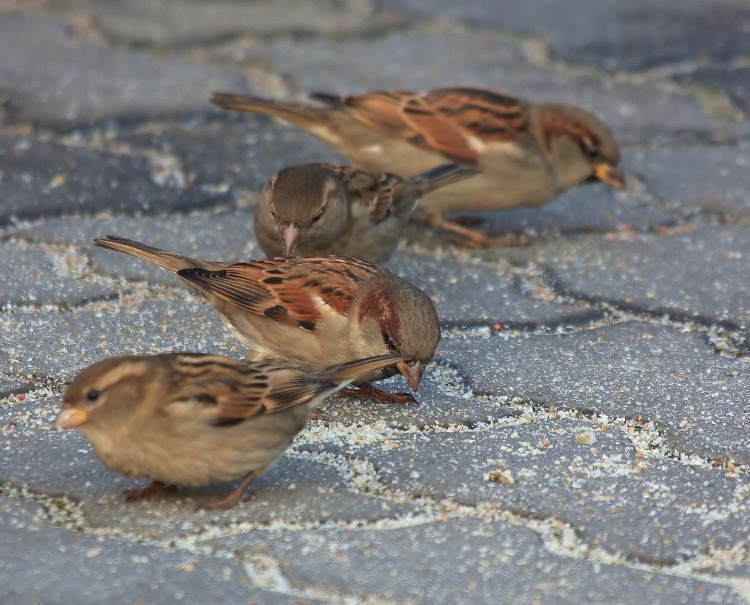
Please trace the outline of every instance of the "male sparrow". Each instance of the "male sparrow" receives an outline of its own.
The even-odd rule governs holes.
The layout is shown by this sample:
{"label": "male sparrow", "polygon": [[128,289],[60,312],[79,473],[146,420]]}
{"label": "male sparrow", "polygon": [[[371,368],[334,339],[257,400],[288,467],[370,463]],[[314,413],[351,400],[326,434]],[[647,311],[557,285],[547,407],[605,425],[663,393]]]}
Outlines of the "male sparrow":
{"label": "male sparrow", "polygon": [[426,365],[432,358],[441,336],[437,313],[431,300],[420,290],[387,270],[366,261],[346,257],[262,259],[238,263],[209,262],[175,254],[128,239],[111,235],[94,241],[97,246],[123,252],[156,264],[176,275],[208,299],[219,312],[224,323],[241,342],[250,349],[246,359],[280,364],[314,371],[328,365],[388,354],[402,356],[404,360],[358,377],[355,383],[361,391],[345,391],[351,395],[360,394],[381,402],[411,402],[414,398],[405,394],[387,394],[365,383],[401,372],[415,393]]}
{"label": "male sparrow", "polygon": [[304,426],[313,410],[326,398],[364,374],[375,372],[398,361],[398,357],[384,356],[358,360],[308,373],[294,369],[196,353],[173,353],[150,356],[128,356],[108,358],[85,368],[73,381],[64,394],[62,408],[53,425],[58,429],[77,428],[90,441],[96,454],[108,468],[133,478],[149,478],[153,482],[145,488],[124,491],[130,501],[145,498],[183,486],[202,486],[242,480],[227,496],[205,505],[208,509],[230,508],[237,504],[254,478],[261,475],[278,460]]}
{"label": "male sparrow", "polygon": [[428,192],[477,174],[479,170],[463,168],[454,164],[442,165],[407,179],[389,173],[372,173],[342,165],[314,163],[287,167],[277,172],[264,188],[254,216],[254,230],[259,244],[268,257],[289,256],[324,256],[333,254],[354,257],[377,263],[385,262],[394,252],[404,227],[419,199]]}
{"label": "male sparrow", "polygon": [[269,115],[289,121],[335,148],[358,166],[366,170],[411,175],[449,161],[481,169],[482,173],[425,195],[419,205],[427,224],[458,233],[473,245],[485,246],[499,241],[446,218],[446,212],[500,210],[544,205],[572,187],[591,181],[601,181],[616,189],[624,189],[625,181],[619,169],[620,152],[612,132],[598,117],[580,107],[549,103],[534,103],[485,89],[465,87],[451,87],[420,93],[387,91],[348,96],[315,93],[311,95],[321,106],[280,101],[229,93],[214,93],[210,100],[220,107]]}

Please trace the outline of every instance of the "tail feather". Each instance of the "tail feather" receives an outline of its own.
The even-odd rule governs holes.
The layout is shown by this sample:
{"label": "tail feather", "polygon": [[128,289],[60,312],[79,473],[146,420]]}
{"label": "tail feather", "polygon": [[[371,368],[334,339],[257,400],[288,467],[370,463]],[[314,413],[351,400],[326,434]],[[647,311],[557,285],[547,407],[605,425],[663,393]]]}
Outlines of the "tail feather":
{"label": "tail feather", "polygon": [[468,168],[455,164],[444,164],[433,168],[414,176],[410,179],[424,194],[455,182],[460,181],[475,175],[481,173],[480,169]]}
{"label": "tail feather", "polygon": [[314,107],[296,103],[273,100],[250,95],[216,92],[211,95],[210,101],[216,105],[225,109],[256,113],[281,118],[299,126],[321,122],[322,114],[328,113],[328,109]]}
{"label": "tail feather", "polygon": [[121,252],[155,264],[173,273],[186,268],[199,267],[209,269],[215,269],[214,264],[165,251],[161,249],[126,238],[108,234],[105,238],[96,238],[93,243],[99,247]]}
{"label": "tail feather", "polygon": [[327,367],[314,372],[315,377],[337,383],[340,389],[355,381],[360,377],[377,371],[389,366],[394,365],[404,360],[403,357],[395,355],[386,355],[361,359]]}

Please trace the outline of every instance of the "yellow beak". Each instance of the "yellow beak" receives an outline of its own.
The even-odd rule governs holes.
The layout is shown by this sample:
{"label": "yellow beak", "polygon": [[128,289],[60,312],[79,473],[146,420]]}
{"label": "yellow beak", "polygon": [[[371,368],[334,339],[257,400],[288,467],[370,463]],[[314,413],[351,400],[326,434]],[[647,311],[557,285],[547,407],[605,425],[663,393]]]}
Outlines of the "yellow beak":
{"label": "yellow beak", "polygon": [[55,420],[53,426],[58,430],[78,427],[83,424],[88,420],[88,411],[78,408],[64,407]]}
{"label": "yellow beak", "polygon": [[594,172],[594,176],[600,181],[615,189],[622,190],[626,189],[626,183],[625,178],[621,171],[616,167],[606,162],[601,162],[593,166]]}

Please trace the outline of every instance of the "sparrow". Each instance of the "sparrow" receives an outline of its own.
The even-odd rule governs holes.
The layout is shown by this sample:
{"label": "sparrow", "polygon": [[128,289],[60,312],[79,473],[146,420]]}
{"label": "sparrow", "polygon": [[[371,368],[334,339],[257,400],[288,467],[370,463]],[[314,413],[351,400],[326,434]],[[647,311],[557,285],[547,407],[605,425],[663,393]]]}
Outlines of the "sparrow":
{"label": "sparrow", "polygon": [[625,179],[618,167],[621,155],[612,131],[597,116],[580,107],[553,103],[535,103],[486,89],[466,87],[451,87],[418,93],[391,90],[344,96],[316,92],[310,95],[319,105],[271,100],[253,96],[228,93],[214,93],[210,100],[219,107],[268,115],[288,121],[335,148],[361,169],[409,176],[448,161],[481,170],[479,174],[429,193],[418,203],[426,224],[458,234],[470,245],[485,246],[503,242],[447,218],[446,213],[454,211],[487,211],[541,206],[550,202],[568,189],[591,181],[600,181],[616,189],[625,188]]}
{"label": "sparrow", "polygon": [[137,479],[144,478],[153,480],[146,488],[125,491],[127,500],[138,500],[175,490],[177,485],[192,487],[241,481],[228,495],[204,505],[209,509],[228,509],[237,504],[253,479],[261,475],[278,460],[304,426],[313,410],[325,399],[362,375],[377,371],[401,359],[393,356],[382,356],[353,361],[312,372],[197,353],[172,353],[149,356],[126,356],[104,359],[86,368],[77,375],[64,393],[62,408],[54,423],[56,429],[77,428],[89,441],[100,460],[111,470]]}
{"label": "sparrow", "polygon": [[407,403],[415,401],[410,395],[385,393],[367,383],[401,372],[413,392],[417,391],[425,366],[432,358],[441,336],[437,312],[430,298],[420,290],[382,267],[362,260],[344,257],[260,259],[237,263],[209,262],[172,253],[125,238],[110,235],[94,240],[95,245],[128,254],[156,264],[176,275],[208,299],[220,314],[225,325],[250,351],[246,359],[316,371],[325,366],[381,355],[400,355],[403,360],[359,377],[354,381],[359,391],[345,390],[346,395],[363,396],[381,402]]}
{"label": "sparrow", "polygon": [[407,179],[388,173],[372,173],[342,165],[313,163],[287,167],[277,172],[264,188],[254,214],[254,229],[257,241],[268,257],[341,255],[354,257],[382,264],[393,254],[403,230],[420,198],[428,192],[477,174],[478,170],[463,168],[454,164],[441,165]]}

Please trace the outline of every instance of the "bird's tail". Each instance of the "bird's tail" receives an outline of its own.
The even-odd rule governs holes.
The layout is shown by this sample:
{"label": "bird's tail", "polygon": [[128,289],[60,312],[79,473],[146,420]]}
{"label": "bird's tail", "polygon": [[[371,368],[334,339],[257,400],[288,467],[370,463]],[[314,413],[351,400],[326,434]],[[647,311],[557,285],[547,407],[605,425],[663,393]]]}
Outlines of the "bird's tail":
{"label": "bird's tail", "polygon": [[94,245],[104,248],[117,251],[151,262],[173,273],[177,273],[181,269],[197,267],[212,269],[216,268],[213,263],[209,263],[188,257],[168,252],[158,248],[123,237],[108,234],[105,238],[94,238]]}
{"label": "bird's tail", "polygon": [[256,113],[280,118],[304,128],[308,125],[319,123],[331,110],[292,102],[272,100],[250,95],[216,92],[211,95],[210,101],[217,106],[227,109]]}

